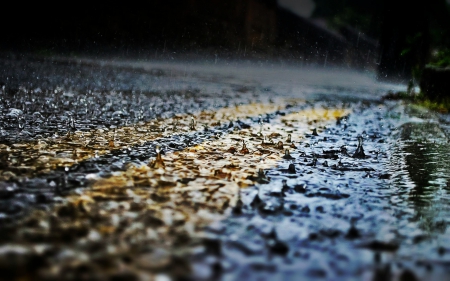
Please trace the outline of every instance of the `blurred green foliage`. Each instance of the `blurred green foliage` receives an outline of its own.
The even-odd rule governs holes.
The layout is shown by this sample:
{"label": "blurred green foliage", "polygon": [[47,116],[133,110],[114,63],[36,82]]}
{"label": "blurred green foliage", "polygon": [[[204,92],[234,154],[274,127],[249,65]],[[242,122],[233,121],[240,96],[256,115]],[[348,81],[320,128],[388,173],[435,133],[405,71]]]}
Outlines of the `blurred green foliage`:
{"label": "blurred green foliage", "polygon": [[434,66],[441,67],[450,67],[450,49],[448,48],[444,49],[443,49],[436,51],[433,53],[429,64]]}
{"label": "blurred green foliage", "polygon": [[392,93],[389,93],[383,98],[389,100],[401,100],[424,107],[437,112],[446,114],[450,112],[450,99],[446,98],[438,101],[429,99],[422,91],[417,93],[413,91],[411,93],[408,88],[408,91]]}

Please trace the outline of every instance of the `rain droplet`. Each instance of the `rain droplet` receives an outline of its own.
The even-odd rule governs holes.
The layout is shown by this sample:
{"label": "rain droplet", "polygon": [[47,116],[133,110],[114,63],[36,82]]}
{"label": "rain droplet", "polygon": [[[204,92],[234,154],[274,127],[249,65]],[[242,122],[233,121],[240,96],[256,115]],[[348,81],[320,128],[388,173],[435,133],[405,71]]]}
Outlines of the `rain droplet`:
{"label": "rain droplet", "polygon": [[291,156],[289,150],[287,149],[286,148],[285,153],[283,157],[285,159],[289,159],[290,160],[295,158]]}
{"label": "rain droplet", "polygon": [[375,151],[376,157],[374,158],[378,159],[379,154],[381,153],[380,149],[378,149]]}
{"label": "rain droplet", "polygon": [[174,132],[177,131],[177,128],[179,124],[177,120],[173,125],[173,128],[172,129]]}
{"label": "rain droplet", "polygon": [[291,138],[291,134],[288,134],[287,140],[286,141],[287,143],[291,143],[292,142]]}
{"label": "rain droplet", "polygon": [[242,214],[242,209],[244,205],[241,199],[240,188],[238,191],[238,197],[236,203],[237,204],[233,207],[232,212],[232,213],[237,215]]}
{"label": "rain droplet", "polygon": [[363,131],[362,133],[362,137],[365,138],[369,137],[368,136],[368,133],[367,135],[366,131]]}
{"label": "rain droplet", "polygon": [[298,184],[300,185],[295,185],[294,190],[299,193],[304,193],[306,192],[306,188],[307,188],[306,184]]}
{"label": "rain droplet", "polygon": [[315,153],[313,153],[313,155],[312,166],[316,166],[317,162],[317,157]]}
{"label": "rain droplet", "polygon": [[266,143],[265,142],[266,136],[262,135],[261,134],[262,140],[261,144],[263,147]]}
{"label": "rain droplet", "polygon": [[349,156],[348,153],[347,149],[345,145],[342,145],[340,148],[340,153],[346,156]]}
{"label": "rain droplet", "polygon": [[259,196],[259,194],[256,194],[254,198],[250,204],[250,205],[252,208],[256,208],[260,207],[265,204],[264,203]]}
{"label": "rain droplet", "polygon": [[72,116],[71,115],[69,122],[70,129],[75,131],[76,129],[75,118]]}
{"label": "rain droplet", "polygon": [[258,120],[259,126],[259,130],[258,135],[261,136],[262,136],[263,127],[262,116],[263,115],[259,115],[259,122]]}
{"label": "rain droplet", "polygon": [[161,149],[159,145],[157,145],[155,149],[156,154],[157,152],[156,159],[152,161],[149,163],[149,167],[156,169],[163,168],[165,168],[165,164],[162,158],[161,153]]}
{"label": "rain droplet", "polygon": [[284,147],[284,145],[282,141],[279,141],[277,144],[276,148],[279,149],[281,149],[281,151]]}
{"label": "rain droplet", "polygon": [[230,153],[234,154],[235,152],[236,154],[236,148],[232,146],[232,147],[229,148],[227,152]]}
{"label": "rain droplet", "polygon": [[248,154],[249,152],[248,147],[247,149],[246,144],[244,140],[242,140],[242,149],[240,151],[241,154]]}
{"label": "rain droplet", "polygon": [[296,169],[294,164],[292,162],[288,167],[288,172],[292,174],[296,174]]}
{"label": "rain droplet", "polygon": [[190,126],[190,130],[195,130],[195,125],[196,123],[194,117],[191,117]]}
{"label": "rain droplet", "polygon": [[285,179],[282,180],[282,187],[283,185],[282,190],[283,196],[284,194],[284,193],[288,191],[290,189],[288,185],[287,184],[287,180]]}
{"label": "rain droplet", "polygon": [[19,129],[23,129],[25,127],[26,121],[24,117],[20,116],[19,118],[18,116],[18,127]]}
{"label": "rain droplet", "polygon": [[365,158],[365,155],[364,150],[362,145],[363,141],[363,137],[362,136],[358,136],[358,146],[355,152],[352,157],[355,158]]}

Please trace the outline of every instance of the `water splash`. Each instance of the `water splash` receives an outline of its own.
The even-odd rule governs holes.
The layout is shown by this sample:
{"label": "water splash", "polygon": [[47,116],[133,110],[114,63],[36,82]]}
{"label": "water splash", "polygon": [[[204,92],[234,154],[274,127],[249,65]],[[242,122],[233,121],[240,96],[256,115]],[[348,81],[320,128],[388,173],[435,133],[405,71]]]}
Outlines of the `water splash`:
{"label": "water splash", "polygon": [[190,130],[195,130],[196,122],[194,118],[195,117],[191,117],[190,126],[189,125]]}
{"label": "water splash", "polygon": [[362,136],[358,136],[358,145],[356,150],[352,157],[355,158],[359,158],[361,159],[366,157],[365,152],[364,154],[364,149],[362,145],[363,141],[363,137]]}
{"label": "water splash", "polygon": [[161,149],[159,145],[157,145],[155,149],[156,154],[156,159],[150,162],[149,165],[150,168],[158,169],[161,168],[165,168],[165,164],[162,158],[161,153]]}
{"label": "water splash", "polygon": [[283,159],[285,159],[290,160],[295,159],[295,158],[291,156],[289,150],[287,149],[285,149],[285,153],[283,157]]}
{"label": "water splash", "polygon": [[318,129],[314,128],[312,134],[314,136],[318,136],[317,130]]}
{"label": "water splash", "polygon": [[250,153],[248,148],[247,148],[246,144],[244,140],[242,140],[242,148],[239,152],[242,154],[248,154]]}
{"label": "water splash", "polygon": [[293,142],[292,141],[291,138],[291,134],[288,134],[286,142],[289,143]]}
{"label": "water splash", "polygon": [[18,124],[18,128],[22,130],[22,128],[23,130],[26,124],[26,121],[24,117],[23,116],[19,116],[17,119]]}
{"label": "water splash", "polygon": [[279,141],[276,146],[277,149],[283,150],[284,149],[284,145],[282,141]]}

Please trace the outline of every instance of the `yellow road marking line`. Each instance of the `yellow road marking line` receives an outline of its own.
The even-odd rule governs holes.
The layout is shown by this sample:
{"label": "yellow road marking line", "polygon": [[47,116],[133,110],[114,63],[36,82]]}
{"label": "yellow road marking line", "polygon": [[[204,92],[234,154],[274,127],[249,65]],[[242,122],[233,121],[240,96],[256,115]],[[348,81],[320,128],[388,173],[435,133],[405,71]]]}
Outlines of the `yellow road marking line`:
{"label": "yellow road marking line", "polygon": [[[59,167],[69,167],[81,161],[106,154],[114,150],[123,149],[161,138],[198,130],[203,130],[203,125],[210,127],[229,120],[242,119],[247,117],[274,112],[285,106],[287,101],[277,99],[276,103],[261,104],[257,103],[221,108],[215,111],[203,111],[196,115],[179,114],[172,118],[162,119],[157,119],[147,122],[142,122],[129,126],[118,127],[114,130],[108,129],[97,129],[86,132],[78,131],[69,135],[53,138],[46,138],[33,142],[19,143],[10,145],[0,144],[0,159],[3,163],[0,169],[0,181],[4,180],[17,179],[21,177],[30,177],[49,172]],[[192,117],[194,118],[195,128],[191,128]]]}
{"label": "yellow road marking line", "polygon": [[[48,274],[57,276],[65,269],[81,264],[95,264],[89,255],[89,244],[100,248],[95,251],[101,252],[122,269],[130,270],[142,276],[150,277],[162,268],[169,266],[173,267],[179,260],[172,258],[188,251],[203,227],[226,216],[228,208],[236,203],[239,188],[254,184],[256,179],[248,176],[255,176],[260,168],[265,169],[276,166],[287,148],[293,144],[285,143],[290,133],[295,146],[305,133],[310,133],[312,128],[309,122],[319,129],[334,122],[336,117],[348,114],[346,109],[306,110],[280,117],[263,126],[263,134],[272,136],[274,142],[283,142],[282,149],[272,145],[262,144],[258,126],[241,130],[181,151],[163,156],[164,168],[152,168],[148,165],[136,166],[131,164],[127,171],[115,173],[111,178],[98,179],[87,188],[65,198],[62,203],[54,205],[49,212],[35,211],[27,218],[20,222],[12,236],[13,243],[30,243],[38,238],[45,243],[59,243],[62,250],[70,250],[84,259],[74,264],[72,259],[53,260],[52,269]],[[123,255],[133,257],[133,263],[125,264],[122,260]],[[106,270],[113,272],[118,271],[117,266],[109,266]],[[70,242],[64,242],[68,235]],[[152,251],[144,251],[150,246]],[[242,141],[246,144],[247,152]]]}

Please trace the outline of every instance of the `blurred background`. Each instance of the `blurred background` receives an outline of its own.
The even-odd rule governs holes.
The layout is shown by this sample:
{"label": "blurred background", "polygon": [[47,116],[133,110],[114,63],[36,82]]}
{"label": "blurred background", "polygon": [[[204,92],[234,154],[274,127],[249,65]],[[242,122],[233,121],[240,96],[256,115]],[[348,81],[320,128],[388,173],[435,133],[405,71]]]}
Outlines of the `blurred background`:
{"label": "blurred background", "polygon": [[15,7],[3,10],[0,16],[1,31],[0,48],[2,52],[29,53],[48,55],[56,54],[109,56],[116,55],[128,57],[152,59],[221,60],[279,60],[303,65],[340,66],[377,71],[379,79],[407,81],[415,77],[424,66],[440,54],[446,53],[450,42],[450,31],[449,0],[408,1],[368,0],[364,1],[352,0],[335,1],[328,0],[155,0],[144,3],[81,4],[74,2],[46,5],[40,2],[32,4],[16,3]]}

